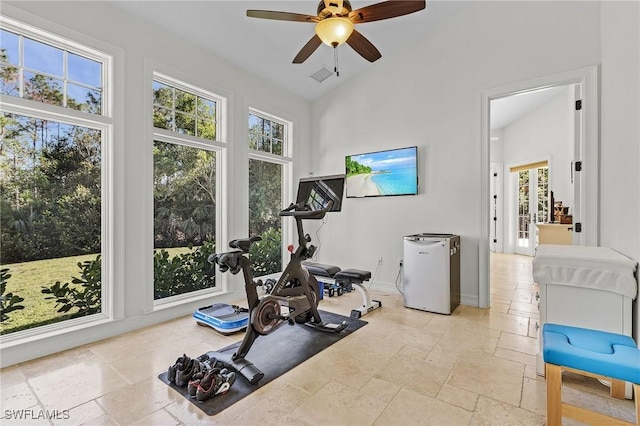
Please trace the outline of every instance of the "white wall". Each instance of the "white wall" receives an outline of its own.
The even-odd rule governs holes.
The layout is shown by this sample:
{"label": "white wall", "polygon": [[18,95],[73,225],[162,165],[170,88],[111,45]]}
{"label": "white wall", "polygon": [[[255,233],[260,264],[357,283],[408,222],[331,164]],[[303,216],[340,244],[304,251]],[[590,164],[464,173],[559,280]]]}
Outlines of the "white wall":
{"label": "white wall", "polygon": [[379,276],[381,283],[393,283],[397,272],[395,260],[402,255],[401,238],[405,234],[429,231],[459,233],[462,237],[462,300],[469,304],[477,304],[479,275],[478,249],[480,237],[481,180],[488,178],[480,175],[480,95],[483,90],[576,69],[600,63],[600,4],[595,2],[478,2],[396,54],[385,56],[365,73],[345,82],[340,89],[312,103],[312,155],[316,174],[342,171],[343,155],[365,151],[417,144],[420,148],[420,195],[413,197],[345,200],[341,216],[331,217],[323,232],[329,235],[344,235],[349,238],[326,240],[320,260],[360,268],[374,269],[380,255],[384,260]]}
{"label": "white wall", "polygon": [[[309,102],[271,84],[184,40],[177,34],[171,34],[136,19],[107,3],[99,2],[46,2],[3,2],[2,14],[90,46],[112,48],[120,54],[116,59],[116,128],[119,132],[116,138],[114,156],[115,210],[115,297],[125,305],[118,306],[117,321],[16,347],[3,346],[2,361],[4,365],[54,352],[152,323],[191,313],[211,299],[153,312],[152,227],[153,208],[151,114],[151,73],[156,70],[226,97],[228,101],[228,162],[224,178],[228,185],[227,200],[221,204],[228,220],[228,228],[220,229],[229,239],[248,236],[248,169],[246,135],[248,106],[253,106],[292,121],[294,128],[294,175],[308,168],[309,155],[306,142],[309,138]],[[230,281],[230,294],[227,301],[235,301],[245,293],[241,275],[224,274]]]}
{"label": "white wall", "polygon": [[[637,261],[640,257],[640,170],[638,166],[640,158],[640,2],[612,2],[604,1],[601,6],[602,89],[601,94],[601,216],[600,239],[601,245],[610,247]],[[636,342],[640,342],[640,323],[639,302],[636,298],[634,316],[635,334]]]}
{"label": "white wall", "polygon": [[503,159],[507,174],[508,168],[537,161],[549,160],[550,188],[554,193],[556,201],[563,201],[563,205],[571,207],[573,197],[571,181],[570,167],[573,160],[574,134],[574,99],[572,86],[567,86],[564,90],[536,109],[518,120],[503,128]]}
{"label": "white wall", "polygon": [[503,132],[503,128],[499,128],[497,129],[492,129],[490,132],[490,163],[504,163],[504,153]]}

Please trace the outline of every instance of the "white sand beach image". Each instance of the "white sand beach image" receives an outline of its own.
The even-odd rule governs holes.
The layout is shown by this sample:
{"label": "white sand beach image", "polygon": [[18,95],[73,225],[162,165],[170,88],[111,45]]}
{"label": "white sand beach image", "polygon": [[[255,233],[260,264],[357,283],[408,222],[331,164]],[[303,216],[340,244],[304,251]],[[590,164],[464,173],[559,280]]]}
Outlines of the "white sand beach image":
{"label": "white sand beach image", "polygon": [[374,174],[357,174],[359,175],[347,176],[347,187],[349,188],[349,192],[350,196],[358,197],[377,196],[381,194],[376,184],[371,179]]}
{"label": "white sand beach image", "polygon": [[346,187],[347,197],[371,197],[393,195],[413,195],[417,193],[417,147],[410,147],[385,151],[380,151],[352,156],[347,156],[345,160],[346,172]]}

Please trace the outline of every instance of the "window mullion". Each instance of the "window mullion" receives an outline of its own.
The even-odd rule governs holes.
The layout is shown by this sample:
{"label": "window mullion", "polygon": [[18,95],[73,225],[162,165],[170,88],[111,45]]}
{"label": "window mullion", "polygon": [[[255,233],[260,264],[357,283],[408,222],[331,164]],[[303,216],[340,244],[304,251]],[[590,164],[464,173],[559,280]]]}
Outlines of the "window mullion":
{"label": "window mullion", "polygon": [[93,114],[89,114],[79,111],[62,107],[58,105],[43,104],[38,102],[12,96],[0,94],[0,111],[9,113],[32,116],[36,118],[58,121],[68,124],[72,124],[90,127],[97,127],[109,125],[113,122],[111,118]]}
{"label": "window mullion", "polygon": [[68,104],[68,51],[65,49],[62,50],[63,56],[63,107],[67,108]]}
{"label": "window mullion", "polygon": [[249,150],[249,158],[277,163],[282,164],[286,164],[292,162],[292,158],[266,152],[259,151],[253,150]]}
{"label": "window mullion", "polygon": [[18,40],[18,65],[19,69],[18,73],[19,97],[22,98],[24,97],[24,40],[24,36],[19,35]]}

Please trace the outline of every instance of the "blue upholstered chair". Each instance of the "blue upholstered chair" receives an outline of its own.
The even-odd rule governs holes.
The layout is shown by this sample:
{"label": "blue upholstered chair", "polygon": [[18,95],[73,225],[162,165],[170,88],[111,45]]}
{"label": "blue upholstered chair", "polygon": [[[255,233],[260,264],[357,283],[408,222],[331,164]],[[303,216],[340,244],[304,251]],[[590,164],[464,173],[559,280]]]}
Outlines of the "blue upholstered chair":
{"label": "blue upholstered chair", "polygon": [[631,337],[613,333],[548,323],[543,325],[543,355],[547,385],[547,425],[553,426],[562,424],[562,416],[590,424],[614,425],[630,423],[576,406],[562,402],[562,370],[594,378],[611,380],[611,396],[625,399],[624,382],[632,382],[635,396],[636,425],[640,425],[640,351]]}

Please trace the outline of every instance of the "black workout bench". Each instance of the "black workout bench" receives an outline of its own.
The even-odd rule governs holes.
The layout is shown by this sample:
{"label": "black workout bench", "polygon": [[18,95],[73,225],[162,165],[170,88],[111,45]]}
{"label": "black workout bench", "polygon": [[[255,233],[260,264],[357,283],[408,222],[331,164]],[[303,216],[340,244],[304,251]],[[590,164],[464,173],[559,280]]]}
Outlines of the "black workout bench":
{"label": "black workout bench", "polygon": [[326,282],[330,285],[329,290],[329,296],[332,296],[331,291],[337,291],[339,296],[346,291],[350,291],[354,288],[359,291],[362,297],[362,303],[358,308],[351,310],[351,318],[359,318],[375,309],[382,307],[381,301],[371,299],[367,290],[363,283],[371,278],[371,272],[355,269],[348,269],[342,270],[337,266],[321,264],[313,262],[306,261],[302,264],[310,273],[324,283]]}

